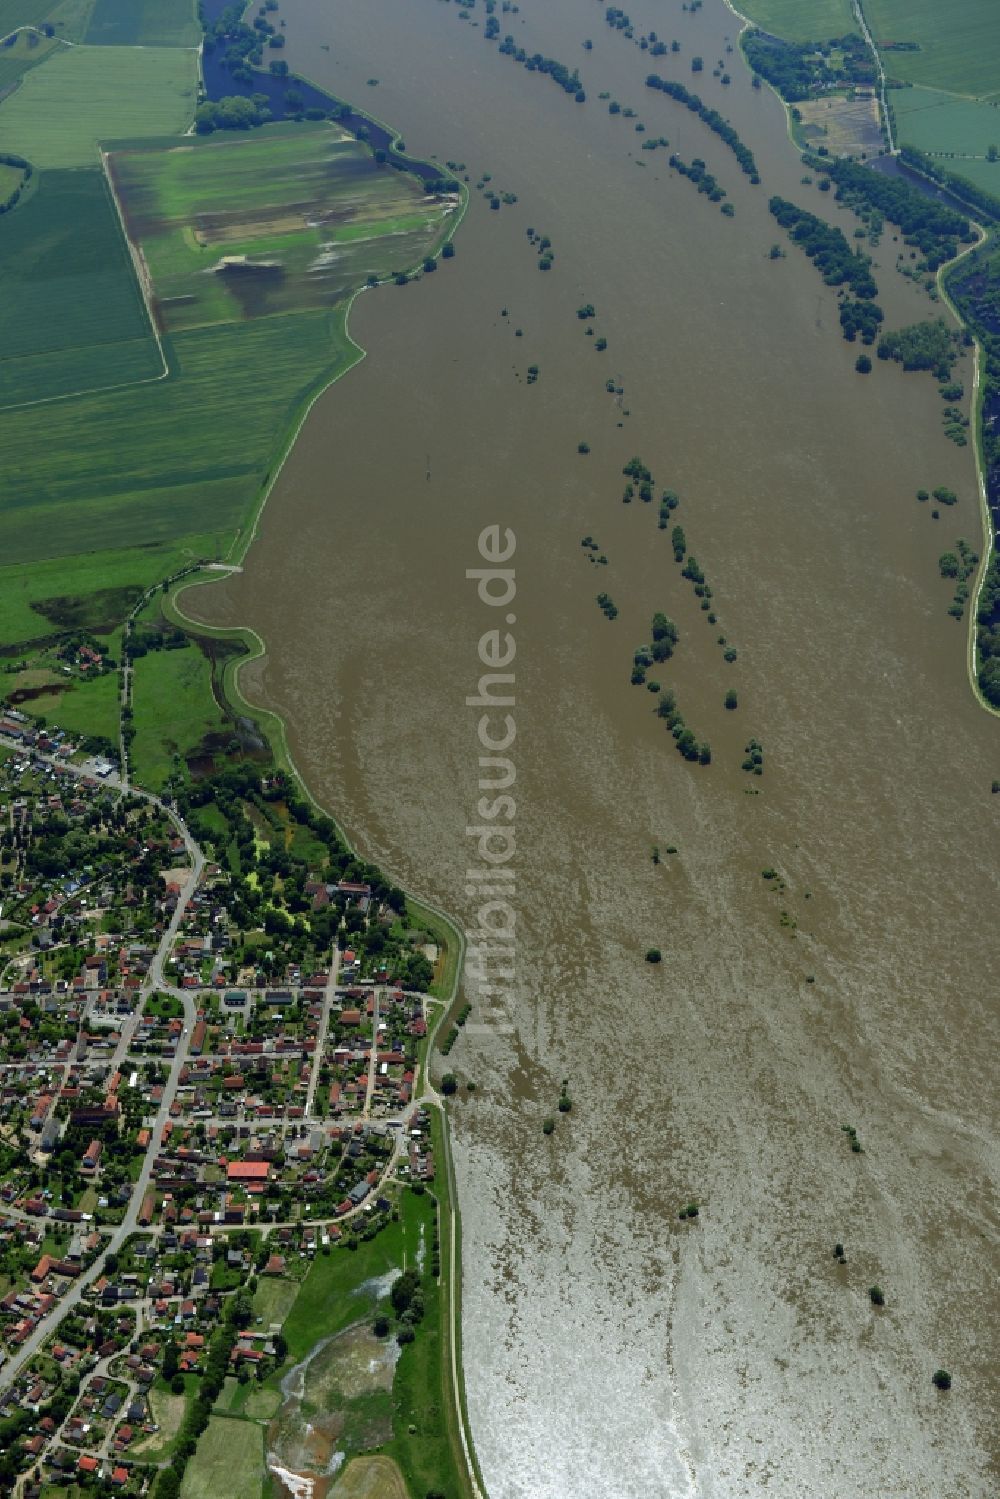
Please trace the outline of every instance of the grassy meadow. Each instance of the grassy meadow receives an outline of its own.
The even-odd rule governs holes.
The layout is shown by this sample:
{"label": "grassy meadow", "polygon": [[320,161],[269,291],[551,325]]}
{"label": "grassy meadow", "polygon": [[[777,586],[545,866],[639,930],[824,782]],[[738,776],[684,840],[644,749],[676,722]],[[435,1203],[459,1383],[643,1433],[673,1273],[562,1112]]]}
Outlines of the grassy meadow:
{"label": "grassy meadow", "polygon": [[0,303],[0,408],[85,388],[154,378],[163,371],[160,356],[103,171],[94,170],[42,172],[35,190],[15,212],[6,216],[0,243],[0,276],[6,292]]}
{"label": "grassy meadow", "polygon": [[201,37],[194,0],[95,0],[85,38],[89,45],[198,47]]}
{"label": "grassy meadow", "polygon": [[757,26],[775,35],[793,41],[824,40],[845,35],[857,31],[850,0],[735,0],[736,8]]}
{"label": "grassy meadow", "polygon": [[31,69],[43,61],[55,51],[63,48],[63,43],[56,39],[48,39],[33,31],[21,31],[13,35],[10,45],[0,46],[0,91],[4,90]]}
{"label": "grassy meadow", "polygon": [[887,42],[916,42],[920,51],[882,51],[883,63],[887,74],[900,79],[973,96],[1000,95],[1000,13],[995,0],[896,0],[865,0],[866,16],[875,42],[883,49]]}
{"label": "grassy meadow", "polygon": [[213,1415],[199,1440],[196,1452],[187,1465],[181,1487],[181,1499],[218,1499],[222,1494],[228,1499],[260,1499],[265,1477],[263,1430],[252,1422]]}
{"label": "grassy meadow", "polygon": [[98,140],[183,132],[193,118],[197,91],[197,57],[194,51],[160,47],[134,48],[75,46],[61,49],[26,75],[21,86],[0,105],[0,149],[14,150],[28,158],[39,169],[98,165]]}
{"label": "grassy meadow", "polygon": [[[194,138],[180,146],[113,152],[109,166],[131,239],[142,247],[163,323],[168,331],[334,305],[372,275],[381,279],[396,271],[410,269],[432,250],[449,207],[428,201],[417,178],[376,164],[370,153],[336,127],[325,123],[313,127],[277,126],[240,139]],[[222,269],[224,260],[251,262]]]}
{"label": "grassy meadow", "polygon": [[133,723],[136,733],[130,752],[134,777],[141,785],[155,790],[161,788],[175,768],[174,755],[183,756],[196,748],[207,734],[230,734],[231,726],[214,701],[211,689],[211,663],[195,645],[183,649],[152,651],[134,661],[132,692]]}

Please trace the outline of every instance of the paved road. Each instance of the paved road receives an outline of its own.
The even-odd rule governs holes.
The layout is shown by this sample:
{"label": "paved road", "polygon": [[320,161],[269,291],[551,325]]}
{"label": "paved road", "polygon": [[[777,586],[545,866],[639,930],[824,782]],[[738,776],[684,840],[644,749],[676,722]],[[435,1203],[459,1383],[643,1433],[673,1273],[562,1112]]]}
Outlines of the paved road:
{"label": "paved road", "polygon": [[[151,1133],[150,1145],[122,1222],[112,1233],[109,1241],[90,1267],[77,1278],[56,1307],[0,1369],[0,1390],[10,1385],[24,1366],[38,1351],[61,1319],[78,1304],[84,1290],[100,1277],[108,1253],[117,1251],[138,1226],[138,1217],[162,1138],[162,1132],[176,1094],[180,1073],[187,1059],[197,1008],[192,996],[170,985],[164,977],[164,965],[204,868],[204,856],[187,827],[175,811],[154,794],[132,787],[127,792],[154,805],[167,815],[184,841],[190,865],[170,921],[157,948],[144,988],[145,993],[157,988],[177,996],[184,1005],[184,1025],[181,1038],[171,1063],[161,1102]],[[62,762],[53,757],[32,751],[32,758],[81,779],[94,779],[94,772],[89,763],[82,766]],[[104,781],[116,789],[125,790],[119,777],[114,773]],[[5,736],[0,735],[0,741],[22,748]]]}

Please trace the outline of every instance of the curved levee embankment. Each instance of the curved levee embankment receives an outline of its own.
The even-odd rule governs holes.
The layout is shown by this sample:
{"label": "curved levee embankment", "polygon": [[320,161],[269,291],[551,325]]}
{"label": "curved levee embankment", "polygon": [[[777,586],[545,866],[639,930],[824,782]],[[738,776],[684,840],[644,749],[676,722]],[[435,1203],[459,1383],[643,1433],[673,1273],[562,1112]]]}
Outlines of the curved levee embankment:
{"label": "curved levee embankment", "polygon": [[[221,689],[229,704],[256,722],[267,736],[277,762],[293,776],[310,802],[334,823],[346,846],[354,852],[354,845],[334,813],[317,801],[291,755],[284,719],[271,710],[255,706],[244,696],[239,683],[240,669],[265,655],[266,642],[251,626],[220,628],[202,624],[184,611],[180,596],[193,588],[202,587],[226,577],[228,570],[203,571],[196,577],[185,577],[162,602],[165,614],[181,626],[198,634],[238,641],[246,652],[223,666]],[[461,1314],[461,1225],[447,1111],[435,1094],[431,1096],[440,1118],[449,1210],[449,1275],[444,1319],[453,1411],[473,1499],[486,1499],[486,1488],[475,1452],[467,1408],[462,1361]],[[265,481],[249,525],[238,533],[227,555],[233,568],[242,563],[256,535],[259,521],[285,463],[316,401],[364,358],[367,352],[349,335],[349,315],[358,294],[375,288],[362,287],[355,291],[342,311],[344,340],[354,356],[309,395],[284,437],[278,460]],[[450,953],[445,972],[447,983],[440,1011],[428,1035],[425,1076],[429,1079],[430,1063],[439,1030],[448,1017],[458,993],[464,966],[466,940],[463,931],[450,915],[415,892],[405,892],[416,915],[426,913],[444,934],[446,948]],[[458,229],[469,203],[468,187],[461,183],[461,208],[445,232],[435,254],[436,259]]]}

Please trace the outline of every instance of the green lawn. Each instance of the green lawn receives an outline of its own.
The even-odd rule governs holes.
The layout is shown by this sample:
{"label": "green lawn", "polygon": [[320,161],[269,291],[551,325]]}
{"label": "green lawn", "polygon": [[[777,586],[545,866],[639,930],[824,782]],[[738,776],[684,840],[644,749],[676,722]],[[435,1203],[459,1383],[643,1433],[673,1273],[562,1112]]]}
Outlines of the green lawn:
{"label": "green lawn", "polygon": [[135,662],[132,694],[135,734],[131,755],[135,779],[145,787],[160,788],[174,769],[174,754],[192,751],[207,733],[227,731],[227,725],[211,694],[211,666],[206,657],[194,645],[183,649],[153,651]]}
{"label": "green lawn", "polygon": [[197,1450],[187,1465],[181,1487],[181,1499],[217,1499],[223,1495],[228,1499],[260,1499],[265,1476],[263,1430],[252,1422],[213,1415],[198,1442]]}
{"label": "green lawn", "polygon": [[284,1323],[299,1292],[299,1282],[275,1276],[260,1276],[253,1300],[253,1317],[261,1319],[261,1324],[265,1329],[274,1323]]}
{"label": "green lawn", "polygon": [[773,34],[794,41],[821,40],[842,36],[857,31],[850,0],[736,0],[736,8],[756,25]]}
{"label": "green lawn", "polygon": [[43,66],[30,71],[19,88],[0,105],[0,149],[10,149],[27,157],[39,168],[71,167],[97,164],[99,140],[182,132],[193,118],[197,88],[197,53],[175,48],[132,48],[75,46],[51,55]]}
{"label": "green lawn", "polygon": [[201,35],[197,20],[194,0],[96,0],[85,40],[91,44],[197,47]]}
{"label": "green lawn", "polygon": [[883,62],[888,75],[973,96],[1000,93],[1000,16],[994,0],[873,0],[865,0],[865,11],[874,40],[882,48],[886,42],[916,42],[920,51],[883,51]]}
{"label": "green lawn", "polygon": [[162,362],[104,173],[96,169],[41,172],[36,191],[4,220],[4,232],[0,239],[0,276],[6,292],[0,303],[0,406],[25,403],[70,391],[119,385],[131,379],[151,379],[162,373]]}
{"label": "green lawn", "polygon": [[[893,90],[891,96],[900,142],[930,153],[957,153],[985,158],[990,144],[1000,146],[1000,110],[988,104],[938,91],[940,90],[916,87]],[[960,170],[960,165],[947,162],[948,170]]]}

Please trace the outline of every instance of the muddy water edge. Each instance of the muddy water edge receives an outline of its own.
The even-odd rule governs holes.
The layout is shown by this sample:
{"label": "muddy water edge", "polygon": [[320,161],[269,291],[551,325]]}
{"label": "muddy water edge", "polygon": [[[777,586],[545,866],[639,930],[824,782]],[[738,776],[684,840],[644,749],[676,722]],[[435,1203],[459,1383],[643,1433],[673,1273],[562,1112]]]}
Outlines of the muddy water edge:
{"label": "muddy water edge", "polygon": [[[350,325],[368,358],[314,407],[267,506],[243,573],[184,601],[206,621],[252,624],[268,654],[240,678],[245,693],[284,716],[295,762],[358,845],[408,886],[471,923],[477,904],[466,892],[477,789],[476,641],[494,623],[466,579],[483,525],[510,526],[516,539],[517,975],[503,1025],[469,1026],[450,1061],[479,1086],[453,1113],[464,1242],[464,1357],[472,1427],[491,1499],[758,1495],[986,1496],[997,1487],[995,1008],[999,726],[975,705],[936,558],[962,535],[980,548],[972,457],[945,440],[935,382],[881,364],[865,379],[839,332],[835,295],[796,249],[773,261],[768,195],[778,192],[853,231],[857,223],[805,184],[777,103],[728,51],[738,24],[721,3],[630,6],[635,32],[678,38],[681,53],[652,61],[583,0],[527,0],[500,21],[522,47],[579,67],[587,103],[497,53],[471,17],[437,0],[282,0],[290,65],[397,125],[412,152],[460,161],[518,199],[495,211],[475,192],[454,259],[416,284],[361,296]],[[649,674],[675,689],[685,719],[712,747],[711,766],[685,763],[629,669],[658,609],[679,625],[676,656]],[[763,183],[753,188],[726,149],[689,111],[643,85],[650,67],[687,84],[729,117],[756,156]],[[887,233],[874,255],[889,326],[934,313],[927,296],[893,269],[899,247]],[[712,626],[656,522],[662,488],[682,497],[675,515],[712,588]],[[641,142],[652,134],[716,174],[736,212],[729,219]],[[623,465],[635,454],[654,472],[654,503],[622,504]],[[939,484],[960,496],[936,521],[914,494]],[[555,263],[543,274],[526,228],[551,237]],[[764,745],[764,775],[740,770],[750,736]],[[566,1077],[575,1107],[543,1135]],[[575,313],[589,301],[603,353]],[[930,1382],[940,1365],[955,1378],[945,1397]],[[603,590],[619,608],[609,621],[594,600]],[[609,115],[602,89],[637,116]],[[589,562],[588,533],[609,562]]]}

